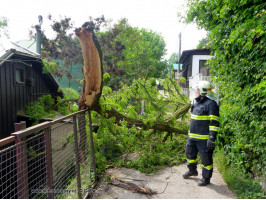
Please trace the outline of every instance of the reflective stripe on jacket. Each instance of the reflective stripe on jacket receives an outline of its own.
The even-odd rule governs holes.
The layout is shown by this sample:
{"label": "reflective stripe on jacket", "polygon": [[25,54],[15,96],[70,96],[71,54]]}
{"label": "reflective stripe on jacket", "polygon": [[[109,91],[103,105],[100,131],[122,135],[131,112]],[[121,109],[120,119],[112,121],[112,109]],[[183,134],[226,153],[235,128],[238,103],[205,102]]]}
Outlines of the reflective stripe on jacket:
{"label": "reflective stripe on jacket", "polygon": [[214,138],[215,141],[216,137],[216,136],[219,130],[219,108],[216,102],[212,100],[207,97],[204,97],[201,101],[200,98],[196,98],[196,103],[192,107],[191,112],[191,116],[190,127],[188,137],[192,139],[193,140],[199,141],[206,140],[210,137]]}

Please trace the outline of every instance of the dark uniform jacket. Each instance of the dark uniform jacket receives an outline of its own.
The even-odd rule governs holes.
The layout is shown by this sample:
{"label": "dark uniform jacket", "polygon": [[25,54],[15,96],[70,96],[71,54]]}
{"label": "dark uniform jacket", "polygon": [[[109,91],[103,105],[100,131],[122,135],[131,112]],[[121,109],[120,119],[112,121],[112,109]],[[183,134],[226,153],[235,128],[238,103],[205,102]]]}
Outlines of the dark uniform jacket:
{"label": "dark uniform jacket", "polygon": [[215,140],[218,132],[219,126],[219,108],[217,104],[214,100],[212,100],[207,97],[203,97],[202,101],[200,98],[196,98],[196,103],[192,106],[191,111],[191,115],[190,128],[188,136],[191,140],[200,141],[206,140],[210,138],[209,137]]}

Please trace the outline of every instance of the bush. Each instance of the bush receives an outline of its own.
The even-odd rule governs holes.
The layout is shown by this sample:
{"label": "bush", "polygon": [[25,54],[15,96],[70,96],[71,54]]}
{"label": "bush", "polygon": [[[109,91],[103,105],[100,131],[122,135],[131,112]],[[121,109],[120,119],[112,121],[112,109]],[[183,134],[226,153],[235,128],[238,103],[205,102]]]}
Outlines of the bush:
{"label": "bush", "polygon": [[252,199],[265,198],[264,193],[262,189],[258,180],[255,180],[240,170],[239,167],[233,165],[229,165],[229,160],[226,156],[226,152],[221,148],[222,149],[217,149],[214,158],[215,162],[217,165],[219,171],[222,175],[229,188],[234,191],[234,192],[237,197],[237,198],[244,199]]}

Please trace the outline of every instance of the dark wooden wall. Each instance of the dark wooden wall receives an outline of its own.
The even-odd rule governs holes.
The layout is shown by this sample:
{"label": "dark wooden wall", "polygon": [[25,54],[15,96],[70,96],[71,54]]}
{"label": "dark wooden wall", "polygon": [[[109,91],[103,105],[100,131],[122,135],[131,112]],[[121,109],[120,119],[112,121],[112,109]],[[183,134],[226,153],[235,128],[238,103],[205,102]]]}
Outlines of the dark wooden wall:
{"label": "dark wooden wall", "polygon": [[[23,63],[19,62],[12,62],[6,61],[0,65],[0,139],[9,136],[14,130],[14,123],[17,122],[17,115],[19,111],[25,110],[25,106],[31,101],[35,101],[44,94],[51,94],[56,95],[58,88],[53,85],[53,81],[49,80],[48,75],[42,74],[42,64],[38,60],[31,58],[23,57],[14,55],[8,60],[19,60],[31,65],[33,66],[28,66]],[[22,69],[24,72],[25,80],[24,84],[17,84],[15,80],[15,73],[16,69]]]}
{"label": "dark wooden wall", "polygon": [[183,67],[182,78],[183,76],[186,80],[186,81],[182,86],[182,87],[187,88],[189,88],[189,78],[192,74],[192,55],[189,55],[183,63]]}

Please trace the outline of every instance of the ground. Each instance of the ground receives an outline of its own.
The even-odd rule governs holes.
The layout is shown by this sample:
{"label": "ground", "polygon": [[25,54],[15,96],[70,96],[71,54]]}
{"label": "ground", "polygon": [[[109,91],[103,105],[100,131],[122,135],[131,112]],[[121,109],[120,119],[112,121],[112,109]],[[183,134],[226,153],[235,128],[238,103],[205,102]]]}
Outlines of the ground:
{"label": "ground", "polygon": [[149,196],[144,194],[134,193],[128,190],[118,187],[114,186],[103,181],[97,189],[94,194],[93,198],[102,199],[232,199],[236,197],[233,194],[228,188],[216,168],[214,168],[213,176],[211,180],[211,184],[205,187],[199,187],[197,183],[201,177],[201,170],[199,166],[199,176],[184,180],[181,175],[186,172],[187,168],[185,164],[183,164],[179,166],[168,167],[153,174],[144,174],[136,170],[123,168],[112,168],[107,171],[107,175],[113,176],[122,180],[134,183],[137,185],[142,185],[153,190],[157,192],[157,194]]}

